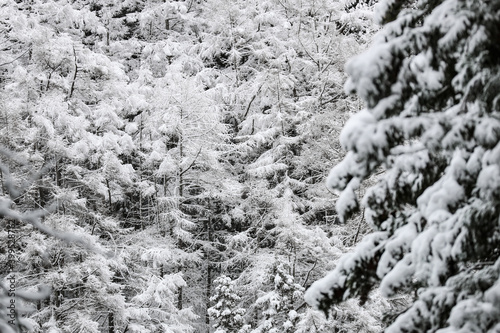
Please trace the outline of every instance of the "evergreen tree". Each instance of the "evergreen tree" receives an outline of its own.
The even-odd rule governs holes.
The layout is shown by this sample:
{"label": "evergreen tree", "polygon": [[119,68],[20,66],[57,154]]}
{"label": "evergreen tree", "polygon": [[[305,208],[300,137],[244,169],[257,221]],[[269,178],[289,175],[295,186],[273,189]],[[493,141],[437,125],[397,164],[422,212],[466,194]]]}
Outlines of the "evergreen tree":
{"label": "evergreen tree", "polygon": [[208,309],[208,313],[215,322],[213,326],[216,330],[217,333],[242,332],[247,331],[248,327],[244,327],[243,315],[245,314],[246,310],[238,307],[240,298],[236,293],[234,289],[234,283],[229,276],[223,275],[214,280],[215,289],[213,296],[209,299],[215,304]]}
{"label": "evergreen tree", "polygon": [[350,77],[345,89],[357,92],[366,104],[366,108],[350,119],[340,137],[342,145],[348,152],[343,161],[332,169],[327,181],[329,188],[343,191],[337,203],[337,211],[345,218],[357,207],[355,192],[361,181],[382,169],[384,172],[377,184],[371,187],[364,196],[365,215],[375,232],[366,237],[353,254],[345,256],[328,276],[317,282],[307,291],[306,298],[310,304],[325,311],[349,297],[359,296],[365,302],[374,286],[379,285],[383,296],[393,297],[399,293],[415,295],[409,307],[392,321],[386,332],[497,332],[500,328],[500,231],[498,219],[500,212],[499,120],[500,100],[498,85],[500,62],[500,1],[393,1],[379,2],[378,20],[386,26],[375,38],[375,42],[369,52],[352,60],[347,67]]}
{"label": "evergreen tree", "polygon": [[[178,272],[178,268],[186,260],[186,254],[175,246],[175,240],[160,235],[160,226],[152,226],[143,231],[132,233],[126,237],[126,244],[130,257],[126,258],[126,262],[128,270],[124,277],[126,280],[124,284],[128,287],[127,296],[131,296],[125,315],[127,323],[126,327],[132,331],[153,331],[194,332],[193,324],[198,317],[191,307],[186,306],[181,309],[178,305],[178,294],[179,288],[187,287],[182,273]],[[191,260],[196,260],[196,255],[192,256]]]}
{"label": "evergreen tree", "polygon": [[266,274],[266,279],[272,283],[273,289],[259,297],[256,302],[257,308],[262,311],[262,315],[257,325],[256,329],[252,330],[253,333],[261,333],[294,332],[300,315],[294,310],[299,300],[302,300],[304,288],[295,282],[290,266],[276,261],[268,270]]}

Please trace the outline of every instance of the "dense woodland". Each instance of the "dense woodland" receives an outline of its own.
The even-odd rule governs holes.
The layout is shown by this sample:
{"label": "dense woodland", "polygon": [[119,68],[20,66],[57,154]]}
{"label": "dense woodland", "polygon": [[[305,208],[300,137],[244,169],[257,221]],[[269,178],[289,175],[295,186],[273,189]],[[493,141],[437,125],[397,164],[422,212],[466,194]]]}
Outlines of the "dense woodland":
{"label": "dense woodland", "polygon": [[[0,332],[139,332],[276,333],[363,332],[500,332],[500,84],[500,2],[467,0],[232,0],[163,1],[149,0],[0,0],[0,288]],[[15,321],[11,321],[9,279],[15,279]]]}
{"label": "dense woodland", "polygon": [[[25,222],[15,224],[18,288],[33,292],[47,285],[50,295],[32,301],[20,323],[39,332],[272,332],[347,331],[372,332],[381,331],[382,300],[363,310],[356,300],[339,307],[329,319],[304,304],[303,293],[309,285],[332,269],[339,256],[360,240],[367,227],[360,217],[340,226],[335,210],[335,196],[323,185],[331,166],[344,156],[337,137],[347,117],[362,106],[358,98],[344,94],[346,60],[366,47],[375,29],[368,4],[348,12],[344,3],[331,1],[228,1],[222,0],[190,1],[47,1],[0,1],[0,139],[2,147],[2,202],[9,203],[11,211],[25,214]],[[7,244],[7,223],[16,216],[4,213],[0,244]],[[1,252],[4,268],[8,250]],[[2,332],[10,326],[2,323]]]}

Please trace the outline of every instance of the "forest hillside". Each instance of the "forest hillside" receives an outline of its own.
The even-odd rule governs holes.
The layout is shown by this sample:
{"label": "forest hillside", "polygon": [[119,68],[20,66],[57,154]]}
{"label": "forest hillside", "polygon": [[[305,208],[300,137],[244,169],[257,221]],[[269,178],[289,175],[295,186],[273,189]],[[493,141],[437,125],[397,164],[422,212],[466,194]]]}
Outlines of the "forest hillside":
{"label": "forest hillside", "polygon": [[0,332],[95,333],[295,333],[360,332],[499,333],[500,325],[500,1],[452,0],[163,0],[0,0]]}
{"label": "forest hillside", "polygon": [[309,0],[229,1],[225,0],[185,1],[1,0],[0,5],[0,91],[1,195],[0,270],[3,283],[0,331],[67,332],[285,332],[335,331],[378,332],[382,327],[381,315],[388,303],[376,297],[363,309],[356,300],[337,307],[330,318],[304,304],[303,291],[333,268],[339,257],[357,243],[368,229],[362,215],[340,225],[335,208],[336,194],[329,192],[324,183],[331,166],[339,162],[344,155],[337,138],[346,119],[363,106],[359,99],[344,94],[346,60],[367,47],[374,30],[371,6],[360,4],[350,8],[346,2]]}

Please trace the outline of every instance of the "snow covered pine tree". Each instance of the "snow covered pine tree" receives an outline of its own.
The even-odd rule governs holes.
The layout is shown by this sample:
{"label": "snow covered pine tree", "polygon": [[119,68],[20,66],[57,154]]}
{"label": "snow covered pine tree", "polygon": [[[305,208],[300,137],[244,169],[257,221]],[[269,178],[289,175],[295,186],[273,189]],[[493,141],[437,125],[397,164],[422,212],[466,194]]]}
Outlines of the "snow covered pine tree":
{"label": "snow covered pine tree", "polygon": [[308,303],[325,311],[346,298],[358,296],[363,302],[375,286],[379,284],[383,295],[390,297],[398,293],[414,293],[415,297],[408,308],[393,321],[386,332],[500,332],[500,142],[500,1],[448,0],[395,1],[385,0],[378,4],[378,21],[386,26],[378,35],[370,51],[352,60],[347,67],[350,77],[345,87],[349,91],[356,91],[365,102],[367,106],[346,124],[340,139],[348,153],[343,161],[332,169],[327,181],[329,188],[343,191],[337,203],[338,211],[345,219],[356,205],[354,192],[361,181],[382,168],[385,172],[378,183],[367,192],[363,200],[366,216],[375,231],[366,237],[353,254],[345,256],[328,276],[312,285],[305,295]]}
{"label": "snow covered pine tree", "polygon": [[214,280],[215,288],[215,292],[211,299],[215,304],[207,310],[211,318],[215,321],[214,328],[216,329],[215,333],[226,333],[233,332],[244,333],[249,331],[249,326],[244,324],[244,320],[243,316],[246,311],[245,309],[238,307],[238,302],[240,298],[236,293],[234,289],[234,283],[229,276],[222,275]]}

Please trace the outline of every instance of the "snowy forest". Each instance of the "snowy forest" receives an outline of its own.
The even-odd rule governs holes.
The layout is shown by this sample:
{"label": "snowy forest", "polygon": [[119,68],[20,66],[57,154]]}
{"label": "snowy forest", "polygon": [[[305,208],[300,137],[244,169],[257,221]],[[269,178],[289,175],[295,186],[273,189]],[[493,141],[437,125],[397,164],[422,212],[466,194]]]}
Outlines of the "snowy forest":
{"label": "snowy forest", "polygon": [[0,332],[4,333],[255,333],[500,332],[500,0],[0,0]]}

